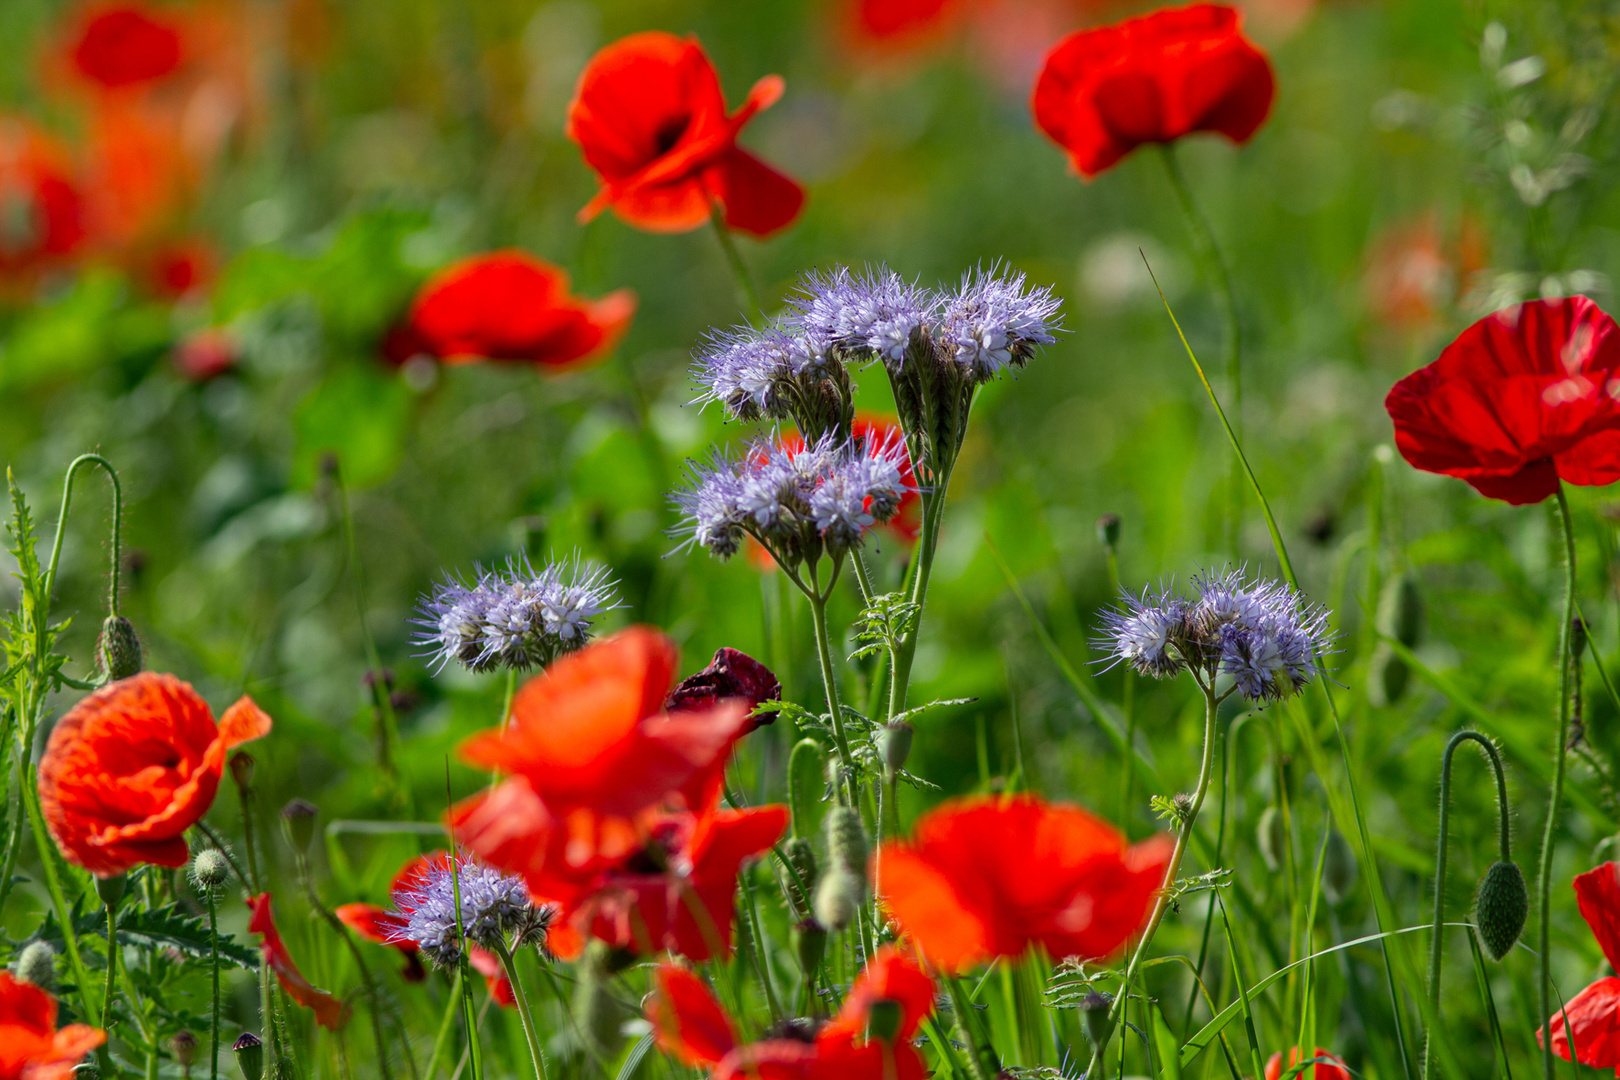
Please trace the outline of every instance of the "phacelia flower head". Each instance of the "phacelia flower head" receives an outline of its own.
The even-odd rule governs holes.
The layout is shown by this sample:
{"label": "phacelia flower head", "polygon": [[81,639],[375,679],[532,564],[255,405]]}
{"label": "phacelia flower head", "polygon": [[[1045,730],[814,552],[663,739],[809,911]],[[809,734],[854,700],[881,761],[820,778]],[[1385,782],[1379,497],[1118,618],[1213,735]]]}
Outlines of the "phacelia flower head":
{"label": "phacelia flower head", "polygon": [[942,359],[955,363],[977,384],[991,380],[1008,368],[1024,366],[1037,347],[1053,344],[1055,331],[1060,328],[1059,301],[1048,287],[1029,287],[1024,273],[994,267],[968,272],[955,292],[944,299],[938,345]]}
{"label": "phacelia flower head", "polygon": [[886,267],[881,266],[861,274],[840,266],[824,274],[811,274],[801,280],[799,295],[790,301],[796,312],[796,322],[807,331],[827,339],[858,360],[880,359],[891,370],[901,367],[910,348],[923,343],[937,319],[941,298],[937,293],[907,281]]}
{"label": "phacelia flower head", "polygon": [[761,330],[747,325],[713,333],[695,355],[693,377],[702,390],[696,402],[720,402],[731,418],[746,421],[762,419],[792,420],[802,429],[819,435],[834,430],[847,434],[852,413],[853,386],[846,368],[833,353],[833,339],[823,332],[783,318]]}
{"label": "phacelia flower head", "polygon": [[[458,965],[464,941],[497,953],[524,943],[544,943],[546,932],[555,912],[552,907],[535,905],[522,878],[506,875],[466,855],[452,855],[442,852],[422,860],[415,873],[396,883],[391,897],[398,912],[390,938],[392,942],[413,942],[428,959],[440,968]],[[456,900],[459,891],[460,925],[458,934]]]}
{"label": "phacelia flower head", "polygon": [[1281,582],[1252,579],[1239,570],[1195,576],[1191,600],[1164,590],[1145,589],[1139,596],[1124,592],[1120,606],[1103,616],[1104,632],[1099,644],[1110,661],[1127,663],[1140,674],[1167,679],[1189,668],[1207,680],[1222,674],[1231,677],[1235,693],[1257,703],[1269,703],[1294,694],[1320,673],[1320,657],[1331,650],[1333,636],[1325,609],[1310,604],[1300,592]]}
{"label": "phacelia flower head", "polygon": [[536,572],[524,556],[510,561],[503,572],[481,571],[472,584],[453,577],[436,587],[432,595],[423,601],[417,623],[421,630],[415,640],[440,669],[453,660],[478,673],[501,667],[520,669],[547,666],[559,656],[585,644],[595,618],[620,606],[613,582],[604,568],[591,566],[577,559],[548,563]]}

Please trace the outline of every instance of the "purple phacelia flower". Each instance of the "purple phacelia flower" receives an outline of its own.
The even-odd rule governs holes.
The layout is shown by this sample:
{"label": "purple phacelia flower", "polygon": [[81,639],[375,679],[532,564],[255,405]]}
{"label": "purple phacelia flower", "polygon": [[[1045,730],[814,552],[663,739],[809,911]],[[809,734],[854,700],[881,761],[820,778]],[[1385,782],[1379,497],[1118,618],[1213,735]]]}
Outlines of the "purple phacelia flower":
{"label": "purple phacelia flower", "polygon": [[396,910],[389,937],[392,942],[413,942],[436,967],[453,967],[459,963],[465,941],[498,953],[528,942],[544,946],[546,932],[555,914],[555,908],[534,903],[522,878],[504,874],[464,854],[453,856],[442,852],[422,859],[395,888],[391,897]]}
{"label": "purple phacelia flower", "polygon": [[989,381],[1008,368],[1023,366],[1037,347],[1053,344],[1060,323],[1060,302],[1048,287],[1029,288],[1024,274],[1009,269],[993,267],[987,271],[982,269],[966,274],[956,291],[945,298],[942,308],[937,343],[942,360],[958,365],[973,383]]}
{"label": "purple phacelia flower", "polygon": [[809,275],[801,280],[799,294],[790,301],[796,311],[796,323],[814,335],[833,343],[859,359],[877,359],[893,370],[901,366],[914,339],[928,336],[936,322],[940,301],[938,294],[908,282],[882,265],[859,274],[840,266],[823,275]]}

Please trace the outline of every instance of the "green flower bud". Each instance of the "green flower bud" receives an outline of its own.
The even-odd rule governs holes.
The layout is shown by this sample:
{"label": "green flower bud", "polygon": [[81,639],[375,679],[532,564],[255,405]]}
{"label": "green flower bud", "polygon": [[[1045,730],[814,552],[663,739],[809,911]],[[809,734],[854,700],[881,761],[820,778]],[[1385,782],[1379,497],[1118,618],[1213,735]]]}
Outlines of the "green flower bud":
{"label": "green flower bud", "polygon": [[878,735],[878,748],[886,771],[891,774],[900,770],[908,758],[913,739],[914,728],[904,720],[893,720]]}
{"label": "green flower bud", "polygon": [[110,876],[95,878],[95,887],[97,894],[107,909],[116,910],[124,895],[127,884],[127,874],[118,874]]}
{"label": "green flower bud", "polygon": [[306,853],[313,838],[315,829],[315,820],[319,812],[313,804],[301,798],[294,798],[285,805],[281,812],[282,825],[289,842],[298,853]]}
{"label": "green flower bud", "polygon": [[1500,961],[1514,946],[1523,930],[1529,909],[1529,895],[1522,871],[1516,863],[1509,861],[1497,861],[1490,866],[1482,879],[1476,896],[1475,919],[1484,946],[1493,959]]}
{"label": "green flower bud", "polygon": [[864,897],[865,883],[836,861],[831,869],[821,878],[816,890],[814,902],[814,916],[816,921],[832,932],[840,932],[851,924]]}
{"label": "green flower bud", "polygon": [[100,1074],[98,1063],[93,1058],[74,1066],[72,1072],[73,1080],[99,1080]]}
{"label": "green flower bud", "polygon": [[827,938],[827,930],[814,919],[807,919],[797,924],[793,931],[793,942],[800,966],[801,972],[806,980],[812,980],[819,971],[825,955]]}
{"label": "green flower bud", "polygon": [[1322,881],[1322,891],[1332,904],[1341,903],[1349,894],[1355,883],[1358,873],[1357,859],[1347,839],[1338,830],[1332,829],[1329,834],[1323,856]]}
{"label": "green flower bud", "polygon": [[1284,820],[1279,807],[1269,805],[1262,814],[1258,823],[1256,837],[1258,847],[1268,869],[1274,873],[1284,864],[1288,841]]}
{"label": "green flower bud", "polygon": [[229,760],[229,765],[233,780],[239,789],[247,789],[250,785],[254,774],[256,761],[248,752],[239,750],[233,754]]}
{"label": "green flower bud", "polygon": [[176,1061],[183,1069],[188,1071],[195,1061],[198,1041],[195,1035],[187,1029],[181,1029],[172,1036],[170,1042],[171,1051]]}
{"label": "green flower bud", "polygon": [[143,664],[143,656],[140,641],[130,620],[122,616],[110,615],[102,622],[97,644],[97,660],[109,682],[127,678],[141,672]]}
{"label": "green flower bud", "polygon": [[836,869],[842,869],[858,879],[864,888],[867,858],[867,845],[863,822],[858,811],[851,807],[837,805],[827,815],[826,824],[829,860]]}
{"label": "green flower bud", "polygon": [[789,878],[789,884],[794,908],[797,912],[808,913],[817,878],[818,869],[817,862],[811,843],[803,837],[793,837],[783,844],[783,853],[797,878]]}
{"label": "green flower bud", "polygon": [[1385,707],[1395,704],[1403,697],[1409,684],[1410,669],[1405,661],[1395,654],[1388,642],[1380,641],[1376,646],[1369,662],[1367,691],[1369,699],[1376,706]]}
{"label": "green flower bud", "polygon": [[808,838],[814,836],[819,828],[825,808],[822,798],[826,785],[827,757],[820,745],[811,739],[803,739],[795,746],[790,756],[788,771],[789,798],[794,836]]}
{"label": "green flower bud", "polygon": [[1080,1001],[1078,1008],[1088,1039],[1095,1046],[1100,1045],[1107,1032],[1107,1019],[1113,1003],[1113,996],[1106,993],[1093,991]]}
{"label": "green flower bud", "polygon": [[262,1042],[258,1037],[245,1031],[236,1041],[232,1048],[244,1080],[262,1080],[264,1063],[264,1054]]}
{"label": "green flower bud", "polygon": [[15,969],[16,977],[20,980],[49,991],[54,988],[55,969],[55,952],[50,944],[42,940],[32,942],[23,949],[16,960]]}
{"label": "green flower bud", "polygon": [[224,853],[216,849],[206,849],[196,853],[191,865],[191,875],[194,885],[199,892],[206,892],[220,887],[228,882],[230,875],[229,861]]}
{"label": "green flower bud", "polygon": [[1103,515],[1097,519],[1096,526],[1099,542],[1106,548],[1111,550],[1117,547],[1121,529],[1122,519],[1118,514],[1109,512]]}

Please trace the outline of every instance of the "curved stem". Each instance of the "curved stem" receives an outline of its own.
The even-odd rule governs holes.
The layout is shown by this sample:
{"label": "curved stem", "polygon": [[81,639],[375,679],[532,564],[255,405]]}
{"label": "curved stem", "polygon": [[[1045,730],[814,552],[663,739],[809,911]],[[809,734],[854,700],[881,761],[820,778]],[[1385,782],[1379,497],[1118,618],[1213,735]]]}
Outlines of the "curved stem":
{"label": "curved stem", "polygon": [[543,1051],[526,993],[518,974],[510,948],[502,941],[496,950],[508,980],[511,985],[516,1006],[533,1061],[537,1080],[546,1080],[546,1074]]}
{"label": "curved stem", "polygon": [[65,533],[65,526],[71,502],[73,481],[80,468],[89,465],[99,465],[108,475],[113,491],[113,520],[111,534],[111,563],[108,607],[110,614],[117,615],[121,560],[121,527],[122,497],[121,484],[115,469],[107,459],[97,454],[84,454],[75,459],[69,466],[65,477],[61,507],[49,562],[44,581],[44,596],[48,599],[52,592]]}
{"label": "curved stem", "polygon": [[1181,863],[1191,840],[1200,810],[1212,779],[1218,728],[1218,708],[1222,698],[1216,695],[1212,686],[1205,686],[1201,680],[1199,685],[1205,696],[1206,712],[1200,773],[1191,803],[1181,824],[1159,893],[1146,926],[1132,954],[1122,980],[1122,988],[1110,1009],[1102,1038],[1095,1044],[1087,1075],[1097,1065],[1105,1051],[1113,1030],[1120,1020],[1129,988],[1161,922],[1170,907],[1173,889],[1179,873]]}
{"label": "curved stem", "polygon": [[1497,783],[1500,833],[1499,840],[1502,861],[1508,861],[1510,856],[1505,777],[1499,753],[1489,739],[1477,731],[1458,731],[1448,742],[1443,753],[1440,786],[1439,816],[1430,960],[1428,973],[1429,1029],[1426,1036],[1421,1076],[1427,1080],[1433,1073],[1434,1029],[1440,1018],[1439,999],[1441,973],[1443,900],[1448,857],[1447,844],[1449,820],[1451,768],[1455,751],[1465,741],[1475,741],[1482,747],[1491,763]]}
{"label": "curved stem", "polygon": [[722,250],[739,292],[749,311],[750,318],[763,312],[757,293],[735,242],[725,222],[723,209],[718,200],[711,196],[710,205],[712,222]]}
{"label": "curved stem", "polygon": [[[1565,596],[1559,634],[1559,664],[1558,739],[1554,754],[1554,770],[1538,870],[1538,1016],[1551,1017],[1550,924],[1551,862],[1564,781],[1570,712],[1571,662],[1571,625],[1573,620],[1576,565],[1573,527],[1566,496],[1560,480],[1556,494],[1565,553]],[[1554,1058],[1550,1037],[1542,1040],[1543,1080],[1554,1080]]]}

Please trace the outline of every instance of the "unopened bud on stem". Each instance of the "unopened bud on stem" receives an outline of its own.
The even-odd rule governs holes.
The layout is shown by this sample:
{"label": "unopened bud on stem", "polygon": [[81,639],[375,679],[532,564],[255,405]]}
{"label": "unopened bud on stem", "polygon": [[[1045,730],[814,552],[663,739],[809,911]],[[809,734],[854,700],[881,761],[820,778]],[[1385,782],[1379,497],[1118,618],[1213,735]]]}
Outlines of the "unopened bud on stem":
{"label": "unopened bud on stem", "polygon": [[315,820],[318,815],[318,810],[312,803],[300,798],[294,798],[287,803],[281,812],[282,823],[289,842],[298,853],[303,854],[307,852],[315,832]]}

